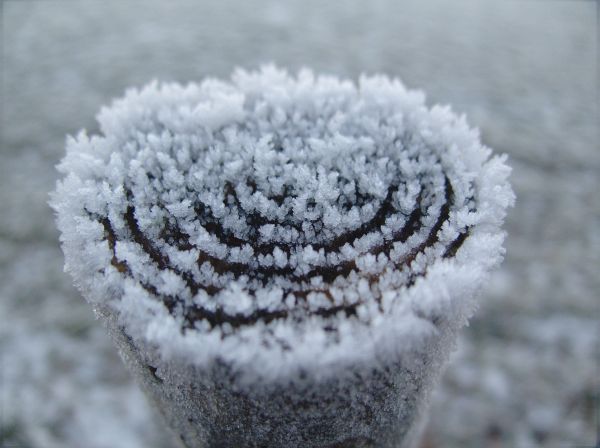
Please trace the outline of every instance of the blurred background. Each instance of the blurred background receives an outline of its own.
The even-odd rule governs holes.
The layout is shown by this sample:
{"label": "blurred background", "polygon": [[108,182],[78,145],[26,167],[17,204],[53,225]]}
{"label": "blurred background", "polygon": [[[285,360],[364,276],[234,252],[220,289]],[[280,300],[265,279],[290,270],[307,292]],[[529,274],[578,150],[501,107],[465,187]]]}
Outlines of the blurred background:
{"label": "blurred background", "polygon": [[356,79],[360,73],[384,73],[401,78],[408,87],[424,89],[430,104],[447,103],[481,129],[483,141],[498,152],[508,152],[517,204],[508,217],[507,260],[485,290],[480,309],[462,335],[447,372],[434,395],[422,448],[455,447],[591,447],[597,443],[600,379],[600,283],[598,274],[600,247],[600,153],[598,145],[598,7],[594,1],[514,1],[510,0],[412,1],[219,1],[3,1],[2,6],[2,129],[0,179],[0,446],[26,448],[170,448],[174,445],[156,415],[126,372],[99,322],[63,272],[63,258],[47,196],[58,177],[54,167],[63,155],[65,136],[86,127],[90,133],[98,131],[94,117],[99,108],[130,86],[140,86],[153,79],[186,82],[209,76],[228,77],[234,67],[254,68],[269,61],[294,71],[302,67]]}

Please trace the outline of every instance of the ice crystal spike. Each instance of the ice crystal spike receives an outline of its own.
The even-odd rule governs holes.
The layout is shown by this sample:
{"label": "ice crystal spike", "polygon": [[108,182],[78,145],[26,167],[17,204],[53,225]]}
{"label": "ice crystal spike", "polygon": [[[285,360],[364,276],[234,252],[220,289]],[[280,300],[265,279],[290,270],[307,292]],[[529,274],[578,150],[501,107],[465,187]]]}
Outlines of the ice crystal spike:
{"label": "ice crystal spike", "polygon": [[210,80],[186,86],[154,83],[128,94],[100,112],[101,135],[89,137],[83,132],[67,142],[67,154],[58,169],[64,174],[53,197],[68,272],[108,326],[127,364],[186,446],[408,446],[416,440],[427,397],[461,327],[474,310],[476,292],[503,256],[501,223],[514,198],[508,182],[509,167],[480,142],[478,133],[446,107],[426,108],[423,93],[407,90],[399,81],[382,76],[361,78],[358,84],[332,77],[315,77],[308,69],[293,77],[271,66],[255,72],[236,71],[229,82]]}

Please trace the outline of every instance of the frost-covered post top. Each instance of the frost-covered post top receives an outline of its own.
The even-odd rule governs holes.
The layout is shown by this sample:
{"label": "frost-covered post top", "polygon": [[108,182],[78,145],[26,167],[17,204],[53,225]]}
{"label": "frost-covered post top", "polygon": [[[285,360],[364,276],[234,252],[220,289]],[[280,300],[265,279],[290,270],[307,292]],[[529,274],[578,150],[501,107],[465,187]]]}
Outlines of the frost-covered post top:
{"label": "frost-covered post top", "polygon": [[503,258],[501,223],[513,198],[503,157],[490,157],[490,150],[481,144],[477,133],[446,107],[426,108],[423,93],[407,90],[399,81],[380,76],[361,78],[358,84],[333,77],[315,77],[308,69],[294,76],[270,66],[255,72],[236,71],[230,82],[208,79],[199,84],[151,84],[140,90],[132,90],[99,113],[101,135],[89,137],[83,132],[67,141],[67,155],[58,167],[64,175],[53,196],[68,271],[91,303],[116,309],[128,335],[156,347],[165,358],[184,357],[191,364],[203,365],[216,358],[257,374],[280,374],[292,367],[325,371],[329,366],[360,361],[373,362],[390,354],[411,350],[441,325],[461,325],[473,310],[473,296],[489,272]]}

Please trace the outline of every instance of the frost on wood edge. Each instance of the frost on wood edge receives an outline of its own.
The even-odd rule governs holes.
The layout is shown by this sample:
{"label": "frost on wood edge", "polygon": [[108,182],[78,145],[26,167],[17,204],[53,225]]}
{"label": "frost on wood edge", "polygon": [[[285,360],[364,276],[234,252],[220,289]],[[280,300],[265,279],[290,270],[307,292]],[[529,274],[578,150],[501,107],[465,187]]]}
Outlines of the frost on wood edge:
{"label": "frost on wood edge", "polygon": [[473,314],[475,293],[502,258],[504,233],[501,229],[507,207],[514,201],[504,156],[495,156],[480,142],[479,135],[447,107],[426,108],[422,92],[408,90],[396,79],[364,76],[356,83],[303,70],[294,77],[269,65],[256,72],[236,71],[229,82],[212,79],[186,85],[152,83],[140,90],[133,89],[98,114],[102,134],[89,137],[84,131],[67,141],[67,153],[58,170],[64,175],[52,197],[68,271],[91,304],[113,307],[130,337],[156,347],[164,358],[178,357],[201,367],[217,357],[248,372],[277,377],[296,367],[321,372],[363,360],[373,363],[394,353],[407,356],[444,325],[457,329]]}

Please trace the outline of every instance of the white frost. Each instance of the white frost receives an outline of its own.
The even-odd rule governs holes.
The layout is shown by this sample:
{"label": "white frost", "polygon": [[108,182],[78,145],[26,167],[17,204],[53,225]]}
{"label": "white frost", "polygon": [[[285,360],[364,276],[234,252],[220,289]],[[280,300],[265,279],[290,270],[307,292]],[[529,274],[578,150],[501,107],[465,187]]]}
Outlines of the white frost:
{"label": "white frost", "polygon": [[[269,65],[258,72],[237,71],[229,82],[211,80],[187,85],[152,83],[140,90],[133,89],[98,114],[102,135],[90,137],[84,132],[67,141],[67,154],[58,169],[64,174],[53,197],[68,269],[90,302],[105,302],[119,311],[124,325],[132,337],[159,347],[163,356],[182,356],[199,366],[218,356],[257,375],[280,374],[295,366],[318,367],[322,360],[344,362],[412,349],[436,321],[455,326],[463,325],[474,309],[474,295],[503,255],[501,224],[514,197],[507,180],[510,171],[503,157],[492,157],[474,129],[447,107],[426,108],[423,93],[408,90],[397,80],[381,76],[360,78],[359,85],[332,77],[318,77],[305,70],[295,77]],[[185,327],[185,317],[194,307],[235,316],[260,316],[251,324],[193,322]],[[178,313],[168,311],[168,300],[179,301]],[[343,307],[352,313],[326,313],[331,307]],[[263,323],[260,314],[265,312],[276,316]]]}

